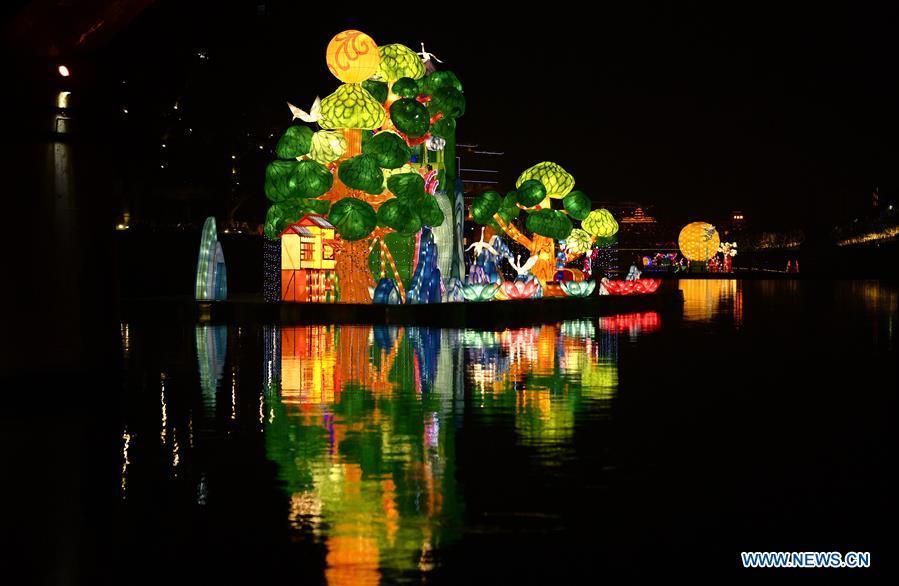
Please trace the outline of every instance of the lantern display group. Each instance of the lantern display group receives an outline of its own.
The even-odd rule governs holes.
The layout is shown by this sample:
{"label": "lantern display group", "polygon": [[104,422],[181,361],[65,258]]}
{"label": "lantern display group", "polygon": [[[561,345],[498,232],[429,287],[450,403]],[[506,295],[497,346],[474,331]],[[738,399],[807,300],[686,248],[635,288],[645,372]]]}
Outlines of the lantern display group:
{"label": "lantern display group", "polygon": [[[372,37],[354,29],[335,34],[325,50],[325,64],[341,85],[323,99],[304,96],[297,103],[313,105],[307,111],[288,103],[293,119],[275,146],[276,159],[265,168],[264,194],[272,202],[265,219],[267,300],[279,289],[281,301],[329,303],[425,303],[537,298],[542,296],[585,297],[595,293],[596,282],[589,278],[599,250],[614,243],[619,225],[607,209],[593,209],[590,197],[575,188],[575,178],[558,163],[544,160],[522,171],[510,192],[487,191],[477,196],[466,214],[456,168],[455,133],[458,119],[465,114],[466,102],[461,82],[451,71],[437,70],[427,53],[418,54],[402,44],[378,45]],[[474,251],[467,259],[462,236],[466,215],[491,233],[467,248]],[[514,259],[509,248],[514,244],[524,249],[526,259]],[[268,258],[280,251],[280,263]],[[509,270],[519,275],[508,281]]]}

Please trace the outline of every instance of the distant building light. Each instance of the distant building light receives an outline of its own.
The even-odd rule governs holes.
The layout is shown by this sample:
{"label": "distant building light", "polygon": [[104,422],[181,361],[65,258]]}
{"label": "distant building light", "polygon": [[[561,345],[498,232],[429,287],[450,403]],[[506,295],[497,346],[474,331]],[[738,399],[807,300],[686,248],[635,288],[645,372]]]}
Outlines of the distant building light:
{"label": "distant building light", "polygon": [[128,114],[129,113],[127,108],[122,108],[122,112],[125,114]]}
{"label": "distant building light", "polygon": [[232,160],[235,160],[236,159],[236,155],[232,154],[231,157]]}
{"label": "distant building light", "polygon": [[63,91],[58,93],[57,98],[57,107],[63,109],[68,107],[68,99],[71,93],[71,92],[67,91]]}
{"label": "distant building light", "polygon": [[161,146],[162,148],[166,148],[166,143],[162,143]]}
{"label": "distant building light", "polygon": [[71,73],[70,72],[69,68],[65,65],[59,65],[57,69],[60,76],[65,77],[69,77]]}

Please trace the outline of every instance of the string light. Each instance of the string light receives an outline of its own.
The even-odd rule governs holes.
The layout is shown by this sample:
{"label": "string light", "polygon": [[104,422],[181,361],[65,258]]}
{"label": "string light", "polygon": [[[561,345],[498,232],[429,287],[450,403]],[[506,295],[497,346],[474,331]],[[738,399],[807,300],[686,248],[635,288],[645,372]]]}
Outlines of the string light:
{"label": "string light", "polygon": [[279,239],[273,240],[264,236],[263,243],[263,260],[264,264],[263,277],[263,297],[265,302],[271,303],[280,301],[281,291],[281,244]]}

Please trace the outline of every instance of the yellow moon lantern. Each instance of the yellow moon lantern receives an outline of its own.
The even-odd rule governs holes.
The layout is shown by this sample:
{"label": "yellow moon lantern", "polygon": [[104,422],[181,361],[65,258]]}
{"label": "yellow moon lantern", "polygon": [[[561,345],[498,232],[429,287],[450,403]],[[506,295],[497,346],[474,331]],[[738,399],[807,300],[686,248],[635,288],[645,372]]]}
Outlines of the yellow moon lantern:
{"label": "yellow moon lantern", "polygon": [[720,238],[718,233],[714,226],[705,222],[692,222],[684,227],[681,231],[678,238],[678,244],[681,252],[686,259],[693,261],[706,261],[719,251]]}
{"label": "yellow moon lantern", "polygon": [[372,38],[365,33],[355,30],[346,30],[334,36],[328,45],[326,52],[326,59],[328,67],[332,74],[344,83],[359,83],[371,77],[378,69],[380,59],[378,47]]}

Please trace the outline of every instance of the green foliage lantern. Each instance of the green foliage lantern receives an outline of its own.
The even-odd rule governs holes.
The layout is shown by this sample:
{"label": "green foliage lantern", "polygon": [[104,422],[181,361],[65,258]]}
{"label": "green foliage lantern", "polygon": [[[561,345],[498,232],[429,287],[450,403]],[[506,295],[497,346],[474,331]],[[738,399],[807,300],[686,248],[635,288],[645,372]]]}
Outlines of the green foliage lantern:
{"label": "green foliage lantern", "polygon": [[600,238],[609,238],[615,235],[618,230],[618,224],[610,212],[604,208],[591,211],[588,215],[582,222],[582,228],[593,236]]}
{"label": "green foliage lantern", "polygon": [[510,222],[518,216],[520,209],[518,206],[518,192],[514,191],[510,191],[503,198],[500,208],[498,212],[505,222]]}
{"label": "green foliage lantern", "polygon": [[322,130],[313,134],[312,139],[312,145],[309,154],[309,158],[320,163],[325,164],[338,160],[347,151],[347,140],[340,131]]}
{"label": "green foliage lantern", "polygon": [[431,96],[429,107],[432,114],[442,112],[444,116],[454,118],[461,117],[465,111],[466,103],[463,93],[453,87],[440,87]]}
{"label": "green foliage lantern", "polygon": [[264,234],[271,239],[277,239],[283,230],[291,223],[297,220],[301,217],[301,213],[296,208],[283,204],[276,204],[269,207],[267,212],[264,225]]}
{"label": "green foliage lantern", "polygon": [[558,199],[562,198],[570,192],[574,185],[574,178],[559,165],[553,162],[545,161],[533,166],[524,171],[519,177],[516,182],[516,187],[518,187],[525,181],[531,179],[535,179],[541,182],[545,188],[548,197]]}
{"label": "green foliage lantern", "polygon": [[520,204],[525,207],[532,207],[537,205],[546,198],[546,189],[540,181],[534,179],[530,179],[523,182],[519,185],[517,191],[518,195],[517,199]]}
{"label": "green foliage lantern", "polygon": [[425,69],[420,57],[408,47],[400,44],[379,45],[380,62],[375,77],[382,81],[395,82],[403,77],[407,77],[417,80],[424,76]]}
{"label": "green foliage lantern", "polygon": [[471,207],[472,217],[478,224],[483,225],[489,224],[493,221],[493,217],[499,210],[502,204],[503,200],[502,196],[496,191],[486,191],[475,198]]}
{"label": "green foliage lantern", "polygon": [[386,82],[370,79],[362,82],[362,87],[371,94],[376,101],[382,104],[386,101],[389,93],[388,86]]}
{"label": "green foliage lantern", "polygon": [[566,215],[556,210],[548,209],[541,209],[528,214],[526,225],[527,229],[534,233],[558,240],[563,240],[567,238],[571,232],[573,228],[571,221]]}
{"label": "green foliage lantern", "polygon": [[418,83],[414,79],[407,77],[403,77],[395,82],[392,89],[395,94],[403,98],[415,98],[419,93]]}
{"label": "green foliage lantern", "polygon": [[360,84],[343,84],[334,92],[321,101],[321,119],[319,123],[322,128],[327,129],[351,128],[358,129],[374,129],[382,126],[386,117],[386,113],[382,105],[367,91]]}
{"label": "green foliage lantern", "polygon": [[394,132],[384,130],[376,134],[363,143],[362,148],[362,152],[375,160],[380,167],[388,169],[393,169],[401,167],[411,159],[411,150],[406,143],[404,139]]}
{"label": "green foliage lantern", "polygon": [[334,225],[341,237],[350,241],[360,240],[368,236],[376,226],[377,216],[375,211],[370,204],[362,200],[350,197],[336,201],[331,208],[328,218],[331,224]]}
{"label": "green foliage lantern", "polygon": [[313,131],[310,127],[295,125],[288,128],[279,140],[275,148],[276,154],[280,159],[291,159],[309,154],[312,144]]}
{"label": "green foliage lantern", "polygon": [[593,242],[593,238],[589,233],[584,230],[579,228],[574,228],[566,239],[565,239],[568,250],[577,254],[583,254],[589,251]]}
{"label": "green foliage lantern", "polygon": [[583,221],[589,214],[591,210],[591,200],[581,191],[576,190],[568,193],[563,199],[563,206],[570,216],[576,220]]}
{"label": "green foliage lantern", "polygon": [[425,195],[424,186],[424,179],[417,173],[413,172],[411,173],[404,173],[391,175],[387,180],[387,187],[397,198],[415,201]]}
{"label": "green foliage lantern", "polygon": [[460,92],[463,91],[462,85],[456,75],[451,71],[445,70],[436,71],[418,80],[419,92],[429,95],[433,95],[439,88],[452,88]]}
{"label": "green foliage lantern", "polygon": [[393,198],[383,203],[380,207],[377,213],[377,221],[378,225],[390,228],[401,234],[408,235],[416,233],[421,229],[422,223],[422,219],[416,211],[411,202],[407,202],[399,199]]}
{"label": "green foliage lantern", "polygon": [[431,133],[436,136],[443,138],[447,138],[453,136],[456,128],[456,121],[452,118],[441,118],[434,123],[431,128]]}
{"label": "green foliage lantern", "polygon": [[390,107],[390,116],[392,121],[396,128],[406,135],[413,138],[422,136],[427,132],[430,126],[430,116],[427,108],[415,99],[408,98],[404,98],[394,102]]}
{"label": "green foliage lantern", "polygon": [[299,162],[295,160],[278,160],[272,162],[266,167],[264,189],[265,194],[268,199],[274,202],[280,202],[292,198],[296,189],[296,179],[293,174],[294,171]]}
{"label": "green foliage lantern", "polygon": [[321,164],[308,159],[300,161],[293,160],[281,161],[274,161],[267,166],[264,190],[267,197],[274,202],[280,202],[297,198],[314,198],[324,194],[330,189],[333,181],[333,175]]}
{"label": "green foliage lantern", "polygon": [[298,162],[293,173],[296,181],[296,189],[294,193],[295,197],[306,198],[316,198],[326,193],[331,187],[333,183],[333,176],[329,170],[320,163],[307,159]]}
{"label": "green foliage lantern", "polygon": [[361,154],[346,160],[339,165],[338,176],[343,183],[352,189],[360,190],[373,195],[379,195],[383,190],[384,178],[381,170],[374,158],[365,154]]}
{"label": "green foliage lantern", "polygon": [[325,200],[310,198],[299,201],[297,207],[302,214],[313,213],[324,216],[328,214],[332,202]]}

